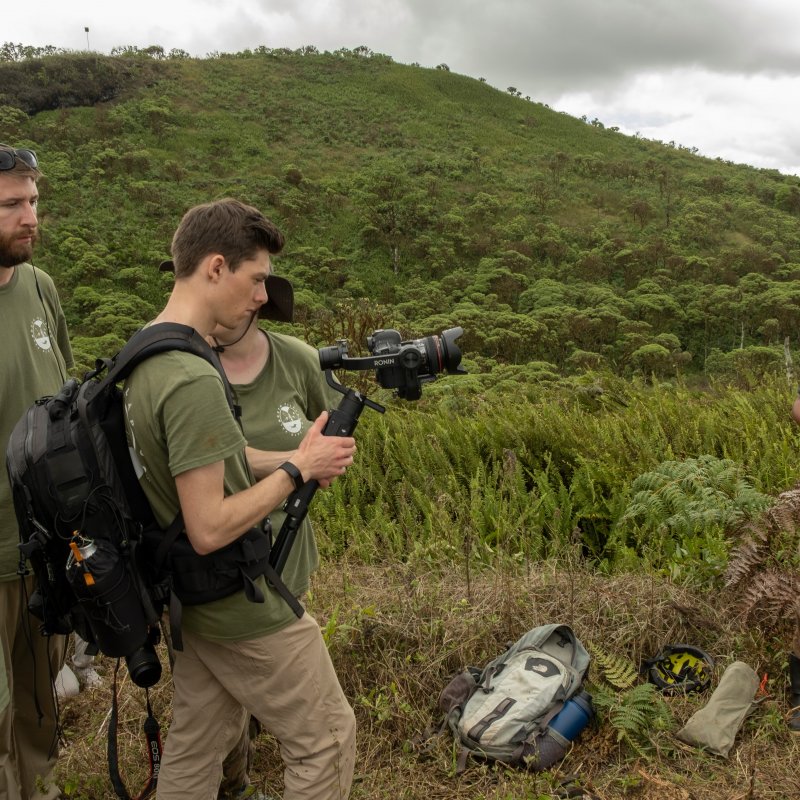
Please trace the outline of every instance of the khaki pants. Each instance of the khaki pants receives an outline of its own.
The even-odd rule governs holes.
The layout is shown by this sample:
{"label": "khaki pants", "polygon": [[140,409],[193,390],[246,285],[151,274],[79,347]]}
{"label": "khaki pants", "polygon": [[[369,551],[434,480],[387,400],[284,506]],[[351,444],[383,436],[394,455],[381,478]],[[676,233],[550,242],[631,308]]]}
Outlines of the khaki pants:
{"label": "khaki pants", "polygon": [[250,775],[255,753],[255,740],[260,732],[260,723],[253,717],[249,715],[239,739],[223,761],[222,768],[223,773],[218,795],[218,800],[228,800],[237,796],[243,786],[250,784]]}
{"label": "khaki pants", "polygon": [[[62,636],[44,637],[39,634],[39,621],[27,613],[27,598],[22,597],[20,580],[0,582],[0,634],[10,699],[8,705],[0,713],[0,800],[48,800],[59,797],[59,790],[52,782],[41,791],[36,787],[50,783],[57,758],[57,727],[53,682],[63,663],[67,640]],[[24,582],[27,596],[33,591],[34,581],[30,575]]]}
{"label": "khaki pants", "polygon": [[355,717],[342,691],[316,621],[308,613],[276,634],[242,642],[213,642],[183,631],[184,650],[175,653],[173,720],[167,736],[157,792],[158,800],[216,800],[222,773],[222,761],[242,735],[248,713],[254,715],[279,742],[284,765],[284,800],[343,800],[349,796],[355,757]]}

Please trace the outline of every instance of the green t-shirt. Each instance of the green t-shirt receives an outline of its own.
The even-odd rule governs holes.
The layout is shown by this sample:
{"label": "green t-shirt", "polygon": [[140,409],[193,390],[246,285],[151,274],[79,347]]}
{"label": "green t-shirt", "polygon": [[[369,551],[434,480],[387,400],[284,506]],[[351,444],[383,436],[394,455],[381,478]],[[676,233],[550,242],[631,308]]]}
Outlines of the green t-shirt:
{"label": "green t-shirt", "polygon": [[[0,320],[2,324],[3,341],[0,350],[0,441],[3,464],[8,440],[15,425],[31,404],[41,397],[57,393],[68,377],[67,370],[74,365],[65,319],[54,284],[48,275],[27,263],[14,267],[12,279],[0,288]],[[17,579],[19,533],[6,469],[1,467],[0,486],[0,581]]]}
{"label": "green t-shirt", "polygon": [[[221,461],[225,464],[224,484],[226,497],[252,486],[252,477],[244,453],[245,440],[228,407],[221,378],[212,365],[198,357],[184,352],[173,351],[154,356],[138,366],[126,382],[124,390],[126,427],[133,461],[142,486],[160,525],[166,528],[179,512],[179,502],[174,477],[188,470]],[[256,582],[266,597],[263,604],[249,602],[242,590],[221,600],[201,605],[184,607],[182,624],[185,629],[208,639],[245,640],[276,632],[294,620],[294,615],[285,602],[261,577]]]}
{"label": "green t-shirt", "polygon": [[[237,401],[242,410],[242,428],[250,446],[261,450],[279,451],[296,449],[311,424],[322,411],[336,408],[341,395],[328,386],[320,366],[318,351],[295,337],[265,331],[269,342],[270,354],[266,366],[252,383],[233,385]],[[293,594],[298,596],[308,590],[309,574],[319,566],[319,556],[310,521],[307,516],[300,527],[282,576],[284,582]],[[269,513],[274,537],[278,534],[286,515],[280,508]],[[313,513],[313,501],[309,509]]]}

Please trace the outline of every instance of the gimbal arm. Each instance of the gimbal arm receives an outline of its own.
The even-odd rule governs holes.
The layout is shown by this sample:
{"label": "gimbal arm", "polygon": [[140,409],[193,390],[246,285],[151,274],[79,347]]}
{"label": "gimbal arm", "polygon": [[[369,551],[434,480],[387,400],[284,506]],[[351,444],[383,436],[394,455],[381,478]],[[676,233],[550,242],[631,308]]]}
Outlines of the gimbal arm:
{"label": "gimbal arm", "polygon": [[[319,487],[319,482],[311,479],[289,496],[284,507],[286,517],[270,552],[270,564],[277,573],[281,575],[297,535],[300,525],[307,514],[309,505]],[[351,436],[365,405],[381,413],[386,412],[384,407],[370,400],[355,390],[346,388],[337,383],[333,379],[331,370],[325,370],[326,380],[330,386],[343,395],[338,407],[330,412],[328,420],[322,435],[335,436]]]}

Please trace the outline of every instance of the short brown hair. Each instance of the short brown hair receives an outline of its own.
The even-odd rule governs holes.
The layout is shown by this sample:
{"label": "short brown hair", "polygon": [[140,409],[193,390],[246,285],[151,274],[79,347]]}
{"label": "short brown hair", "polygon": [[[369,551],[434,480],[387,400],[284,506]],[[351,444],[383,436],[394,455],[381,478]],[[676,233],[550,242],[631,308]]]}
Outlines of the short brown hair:
{"label": "short brown hair", "polygon": [[257,209],[231,197],[192,207],[183,217],[173,237],[171,248],[175,269],[176,279],[192,275],[202,259],[211,254],[218,253],[225,258],[231,271],[235,271],[242,261],[254,257],[258,250],[266,250],[271,254],[277,254],[283,248],[284,238],[279,229]]}

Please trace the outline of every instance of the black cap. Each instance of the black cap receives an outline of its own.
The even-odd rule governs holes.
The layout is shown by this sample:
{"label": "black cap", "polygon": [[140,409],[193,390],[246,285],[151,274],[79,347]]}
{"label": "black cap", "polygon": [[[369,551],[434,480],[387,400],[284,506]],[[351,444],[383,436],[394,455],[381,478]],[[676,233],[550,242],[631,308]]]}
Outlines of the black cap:
{"label": "black cap", "polygon": [[[266,281],[266,288],[268,299],[260,308],[258,314],[259,318],[283,322],[293,322],[293,287],[287,279],[270,273]],[[174,272],[174,264],[172,260],[166,260],[160,263],[160,270]]]}

